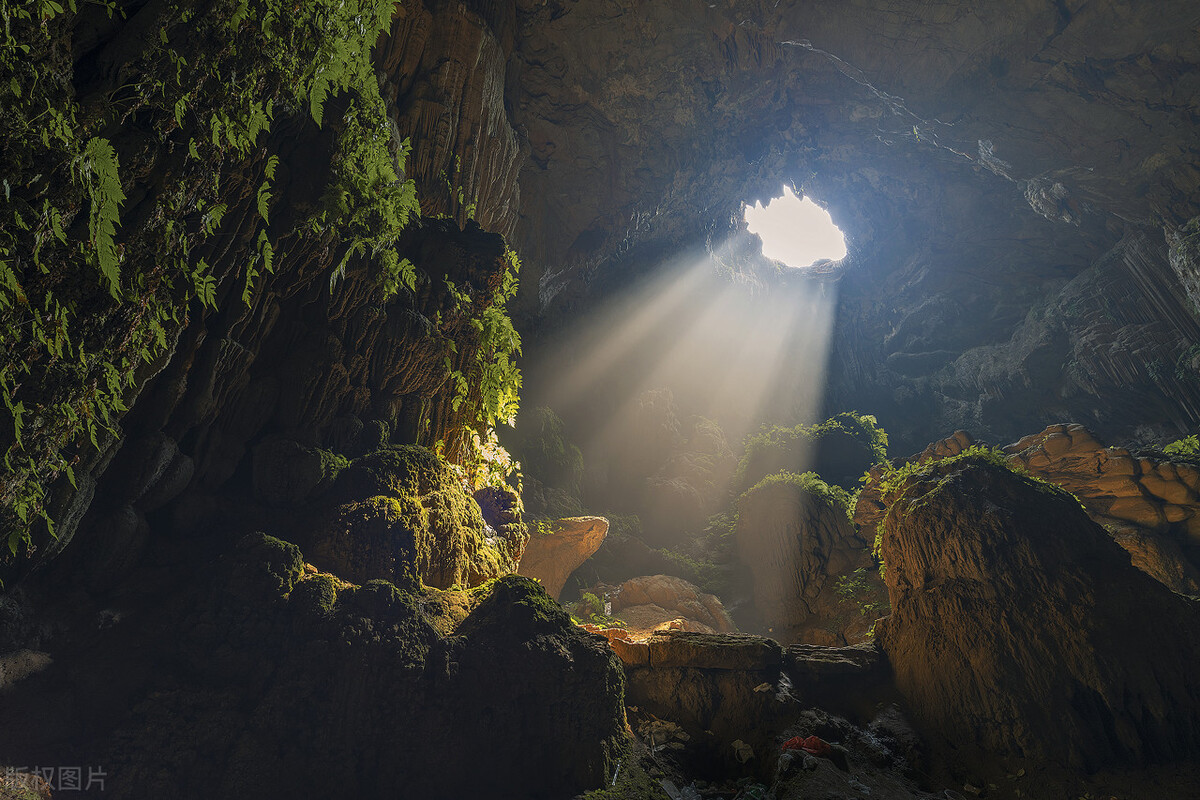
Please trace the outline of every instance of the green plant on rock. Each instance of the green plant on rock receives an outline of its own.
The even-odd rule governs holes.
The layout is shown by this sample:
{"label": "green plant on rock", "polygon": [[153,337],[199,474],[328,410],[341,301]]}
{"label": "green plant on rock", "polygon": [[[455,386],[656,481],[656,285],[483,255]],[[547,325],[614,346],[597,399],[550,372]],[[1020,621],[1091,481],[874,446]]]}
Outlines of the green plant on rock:
{"label": "green plant on rock", "polygon": [[[481,311],[468,320],[476,342],[472,356],[465,356],[457,370],[448,355],[445,362],[448,384],[452,388],[451,411],[456,420],[446,437],[438,446],[448,459],[462,466],[465,481],[475,488],[503,483],[518,465],[498,440],[496,429],[498,424],[514,425],[518,411],[522,376],[516,360],[521,351],[521,339],[507,311],[507,303],[516,295],[520,263],[515,253],[506,246],[504,253],[505,269],[498,288],[485,300]],[[469,306],[469,297],[447,280],[448,288],[459,306]],[[458,349],[453,340],[447,340],[450,349],[457,354]]]}
{"label": "green plant on rock", "polygon": [[884,600],[880,600],[876,585],[872,583],[866,567],[861,567],[846,575],[839,576],[835,582],[835,592],[842,601],[856,607],[862,616],[877,616],[888,609],[888,603]]}
{"label": "green plant on rock", "polygon": [[1191,461],[1200,461],[1200,436],[1194,434],[1187,437],[1182,438],[1168,444],[1163,448],[1163,452],[1173,459]]}
{"label": "green plant on rock", "polygon": [[[202,8],[186,0],[155,5],[158,17],[119,69],[125,83],[78,98],[70,40],[78,3],[0,1],[0,102],[0,171],[5,202],[0,208],[0,392],[8,419],[0,428],[0,451],[6,470],[0,478],[0,528],[10,554],[35,546],[32,524],[40,518],[51,536],[49,490],[60,477],[73,484],[84,438],[98,448],[117,435],[116,422],[188,318],[216,307],[227,294],[221,287],[239,259],[242,301],[251,304],[263,277],[285,256],[275,250],[287,238],[300,250],[338,252],[330,279],[335,284],[352,257],[373,260],[383,300],[415,284],[415,272],[391,247],[417,208],[413,182],[400,180],[370,49],[391,23],[394,0],[318,0],[297,4],[276,0],[215,0]],[[329,182],[314,213],[292,231],[268,224],[279,154],[267,152],[263,141],[280,109],[334,128],[336,145]],[[123,225],[123,204],[137,182],[141,202],[136,226]],[[124,148],[119,138],[128,130],[145,139]],[[338,119],[325,119],[333,98],[338,97]],[[229,250],[236,240],[248,243],[245,251]],[[235,238],[231,218],[246,234]]]}
{"label": "green plant on rock", "polygon": [[844,459],[848,454],[845,445],[856,447],[859,452],[851,460],[859,464],[852,472],[855,476],[866,466],[887,460],[888,437],[875,417],[852,411],[840,413],[818,424],[787,427],[768,424],[746,438],[744,454],[735,473],[735,485],[747,487],[767,475],[783,470],[800,473],[808,466],[830,479],[836,479],[838,475],[828,474],[831,468],[844,465],[831,462],[829,453],[822,453],[822,443],[842,440],[833,455]]}
{"label": "green plant on rock", "polygon": [[627,627],[627,623],[617,617],[605,613],[605,604],[598,596],[590,592],[583,592],[579,601],[570,604],[567,608],[573,622],[577,624],[592,624],[602,628]]}
{"label": "green plant on rock", "polygon": [[821,498],[833,508],[839,511],[853,523],[856,494],[836,485],[827,483],[816,472],[794,473],[784,469],[762,479],[742,495],[743,498],[771,486],[784,484],[798,486],[810,495]]}

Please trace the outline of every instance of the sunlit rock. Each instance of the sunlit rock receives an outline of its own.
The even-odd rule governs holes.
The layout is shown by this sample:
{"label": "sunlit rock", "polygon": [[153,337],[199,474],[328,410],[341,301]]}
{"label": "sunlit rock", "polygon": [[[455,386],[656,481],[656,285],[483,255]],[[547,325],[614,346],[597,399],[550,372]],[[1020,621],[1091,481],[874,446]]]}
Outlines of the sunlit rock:
{"label": "sunlit rock", "polygon": [[465,490],[447,464],[428,450],[413,445],[385,449],[356,460],[340,473],[328,496],[327,505],[303,530],[302,538],[312,564],[357,584],[380,578],[402,585],[412,585],[418,580],[432,587],[471,586],[515,571],[525,535],[521,523],[502,525],[499,530],[486,525],[478,503]]}
{"label": "sunlit rock", "polygon": [[695,623],[697,632],[726,633],[737,629],[718,597],[700,591],[696,586],[678,577],[666,575],[636,577],[621,584],[611,598],[613,615],[620,618],[636,630],[648,632],[679,618],[686,624],[679,629],[692,630],[686,623]]}
{"label": "sunlit rock", "polygon": [[606,537],[609,525],[608,520],[602,517],[571,517],[552,521],[547,530],[541,525],[531,533],[517,570],[518,574],[539,580],[550,595],[557,600],[568,577],[600,547]]}

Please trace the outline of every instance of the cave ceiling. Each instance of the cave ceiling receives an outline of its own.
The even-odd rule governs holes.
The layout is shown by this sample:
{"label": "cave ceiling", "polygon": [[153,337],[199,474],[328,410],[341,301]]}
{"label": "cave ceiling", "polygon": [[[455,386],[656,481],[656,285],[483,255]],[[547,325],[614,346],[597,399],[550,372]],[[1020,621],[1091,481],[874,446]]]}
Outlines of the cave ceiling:
{"label": "cave ceiling", "polygon": [[[826,204],[851,243],[839,312],[841,358],[831,393],[844,403],[875,401],[903,417],[905,406],[935,398],[937,426],[973,424],[1003,436],[1043,418],[1067,415],[1104,428],[1137,408],[1151,421],[1181,428],[1196,424],[1192,385],[1126,394],[1138,376],[1116,374],[1157,360],[1157,374],[1174,371],[1197,330],[1184,291],[1168,268],[1164,235],[1196,216],[1200,165],[1196,123],[1200,105],[1200,9],[1188,2],[1146,4],[1034,0],[1004,3],[822,2],[521,1],[516,4],[438,2],[401,17],[383,60],[401,78],[393,90],[401,132],[414,138],[414,169],[428,209],[474,218],[513,240],[526,264],[518,313],[526,330],[553,330],[622,282],[686,247],[721,242],[739,229],[742,203],[777,195],[785,180]],[[1058,307],[1063,292],[1093,298],[1109,293],[1161,295],[1109,320],[1108,330],[1031,330],[1026,317],[1035,305]],[[1111,248],[1134,237],[1139,255],[1124,258],[1128,273],[1080,281]],[[1106,363],[1089,367],[1079,341],[1101,336]],[[1036,407],[1019,419],[986,411],[988,403]],[[476,199],[473,209],[454,201],[455,185]],[[1130,356],[1140,341],[1158,349]],[[1000,348],[985,358],[977,348]]]}

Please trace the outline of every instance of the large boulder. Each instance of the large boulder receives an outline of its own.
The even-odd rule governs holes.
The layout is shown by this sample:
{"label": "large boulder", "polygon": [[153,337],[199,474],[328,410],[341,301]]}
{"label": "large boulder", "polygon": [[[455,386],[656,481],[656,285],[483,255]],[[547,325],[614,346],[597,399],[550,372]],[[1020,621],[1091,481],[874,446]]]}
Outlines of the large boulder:
{"label": "large boulder", "polygon": [[600,786],[612,775],[625,737],[622,666],[602,640],[580,630],[534,581],[510,575],[470,591],[404,590],[381,580],[356,587],[307,568],[298,547],[254,534],[208,569],[202,586],[177,586],[159,603],[124,621],[114,637],[89,637],[78,666],[27,679],[29,690],[0,695],[0,713],[7,719],[37,718],[40,724],[0,731],[0,747],[14,763],[49,763],[67,748],[82,763],[105,765],[107,794],[115,798],[318,797],[392,798],[413,797],[564,798]]}
{"label": "large boulder", "polygon": [[[315,521],[302,539],[311,562],[355,584],[377,579],[408,585],[418,580],[431,587],[472,586],[515,571],[525,536],[521,524],[504,523],[498,529],[486,525],[479,504],[463,487],[445,461],[418,445],[390,447],[355,460],[340,473],[329,493],[331,505],[315,515]],[[512,515],[496,510],[506,521]]]}
{"label": "large boulder", "polygon": [[884,518],[881,543],[892,614],[878,626],[880,640],[894,671],[897,686],[930,741],[959,766],[994,764],[997,756],[1085,769],[1196,757],[1200,750],[1200,688],[1192,676],[1200,651],[1200,607],[1132,567],[1127,556],[1068,493],[1010,470],[999,456],[967,455],[930,464],[900,487]]}
{"label": "large boulder", "polygon": [[608,520],[602,517],[587,516],[560,519],[548,524],[542,522],[531,535],[520,559],[518,574],[540,581],[550,595],[557,600],[568,577],[600,547],[606,537],[609,525]]}
{"label": "large boulder", "polygon": [[[827,645],[854,643],[865,638],[874,620],[837,590],[856,574],[864,581],[875,582],[868,545],[857,536],[843,506],[823,483],[810,474],[799,476],[783,473],[762,481],[739,498],[736,537],[737,557],[752,572],[754,606],[760,625],[785,644],[800,642]],[[867,592],[878,592],[877,588],[866,586]]]}
{"label": "large boulder", "polygon": [[[1171,461],[1163,457],[1136,456],[1126,448],[1105,446],[1082,425],[1057,423],[1001,449],[1012,467],[1068,490],[1078,498],[1091,518],[1105,529],[1119,545],[1127,551],[1134,565],[1176,592],[1200,595],[1200,469],[1189,463]],[[866,538],[872,538],[885,515],[887,504],[880,485],[884,470],[879,466],[872,469],[855,509],[855,521]],[[936,441],[902,463],[926,464],[956,455],[977,444],[970,434],[961,430],[946,439]]]}
{"label": "large boulder", "polygon": [[735,631],[736,627],[716,595],[704,593],[694,585],[678,577],[660,574],[633,578],[621,584],[611,598],[613,615],[619,617],[631,626],[640,630],[647,628],[646,622],[653,622],[650,628],[666,625],[677,620],[696,624],[698,632],[725,633]]}

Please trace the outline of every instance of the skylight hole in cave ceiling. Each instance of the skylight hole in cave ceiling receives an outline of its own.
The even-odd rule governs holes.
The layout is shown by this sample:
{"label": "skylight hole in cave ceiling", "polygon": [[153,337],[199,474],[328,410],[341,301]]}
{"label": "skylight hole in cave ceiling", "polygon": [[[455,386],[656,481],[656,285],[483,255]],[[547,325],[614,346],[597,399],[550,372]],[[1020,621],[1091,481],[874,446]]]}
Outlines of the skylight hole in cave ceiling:
{"label": "skylight hole in cave ceiling", "polygon": [[771,200],[765,207],[759,202],[745,207],[744,216],[750,232],[757,235],[763,242],[762,252],[765,257],[779,261],[790,267],[804,270],[824,260],[839,261],[848,254],[844,234],[833,222],[829,213],[808,197],[799,197],[785,184],[782,196]]}

